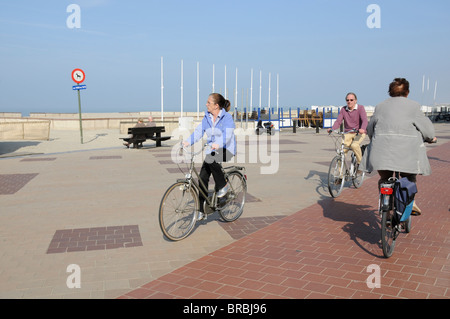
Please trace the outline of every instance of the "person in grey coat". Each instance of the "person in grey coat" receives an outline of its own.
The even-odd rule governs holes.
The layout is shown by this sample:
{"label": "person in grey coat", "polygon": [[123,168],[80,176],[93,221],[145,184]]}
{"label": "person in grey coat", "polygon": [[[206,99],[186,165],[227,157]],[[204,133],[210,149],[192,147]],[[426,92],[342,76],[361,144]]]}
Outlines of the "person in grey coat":
{"label": "person in grey coat", "polygon": [[[370,139],[370,143],[364,155],[359,169],[369,172],[376,170],[380,176],[379,185],[392,177],[394,172],[399,172],[401,177],[407,177],[411,182],[416,182],[416,175],[431,175],[431,169],[426,152],[424,141],[431,142],[436,142],[434,127],[431,121],[425,116],[421,110],[420,104],[407,98],[409,94],[409,82],[403,78],[397,78],[389,85],[389,93],[391,97],[377,105],[367,127],[367,133]],[[414,202],[413,214],[420,215],[421,211]]]}

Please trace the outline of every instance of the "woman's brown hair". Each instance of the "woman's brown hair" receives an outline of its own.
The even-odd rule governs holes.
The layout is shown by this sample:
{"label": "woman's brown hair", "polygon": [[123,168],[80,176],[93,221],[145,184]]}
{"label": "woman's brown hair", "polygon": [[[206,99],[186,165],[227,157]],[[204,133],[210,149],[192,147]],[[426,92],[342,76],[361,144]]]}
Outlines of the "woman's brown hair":
{"label": "woman's brown hair", "polygon": [[408,96],[409,92],[409,82],[404,78],[395,78],[391,84],[390,82],[389,89],[389,95],[392,97],[404,97]]}
{"label": "woman's brown hair", "polygon": [[210,95],[215,103],[218,104],[221,109],[225,109],[228,112],[230,109],[231,105],[230,101],[224,98],[221,94],[217,93],[211,93]]}

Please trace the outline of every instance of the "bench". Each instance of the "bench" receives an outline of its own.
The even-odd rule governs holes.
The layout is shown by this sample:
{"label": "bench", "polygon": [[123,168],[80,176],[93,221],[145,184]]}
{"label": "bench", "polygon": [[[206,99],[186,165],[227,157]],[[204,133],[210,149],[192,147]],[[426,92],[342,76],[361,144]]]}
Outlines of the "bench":
{"label": "bench", "polygon": [[161,147],[161,141],[169,140],[172,137],[168,136],[161,136],[161,133],[165,132],[165,126],[154,126],[152,127],[134,127],[128,128],[128,134],[133,136],[130,138],[122,138],[125,142],[132,143],[134,148],[138,148],[142,147],[142,143],[149,139],[156,141],[156,147]]}
{"label": "bench", "polygon": [[323,116],[322,112],[317,113],[313,110],[310,114],[308,111],[305,110],[300,113],[299,117],[293,118],[292,117],[293,125],[293,133],[296,133],[296,127],[298,122],[298,127],[315,127],[317,132],[318,128],[322,126],[323,124]]}

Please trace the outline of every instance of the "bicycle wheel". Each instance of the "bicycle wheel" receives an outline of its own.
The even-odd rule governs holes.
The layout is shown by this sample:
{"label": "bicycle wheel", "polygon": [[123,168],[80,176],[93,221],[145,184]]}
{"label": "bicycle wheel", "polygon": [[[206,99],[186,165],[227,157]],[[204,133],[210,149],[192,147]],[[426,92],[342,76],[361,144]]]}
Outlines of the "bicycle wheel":
{"label": "bicycle wheel", "polygon": [[246,196],[247,188],[246,180],[242,174],[238,172],[230,172],[227,177],[230,190],[226,196],[226,201],[222,208],[218,208],[218,210],[220,215],[225,221],[230,222],[234,221],[240,217],[243,211]]}
{"label": "bicycle wheel", "polygon": [[340,156],[335,156],[330,164],[328,175],[328,188],[331,196],[334,198],[338,197],[342,191],[345,181],[345,177],[344,162]]}
{"label": "bicycle wheel", "polygon": [[194,228],[196,221],[196,214],[199,210],[199,201],[198,196],[194,188],[189,186],[188,182],[177,182],[168,188],[161,201],[159,212],[159,221],[161,229],[164,235],[171,240],[176,241],[186,238]]}
{"label": "bicycle wheel", "polygon": [[393,253],[395,246],[395,242],[397,234],[397,230],[392,223],[392,210],[382,210],[381,231],[381,237],[383,254],[385,258],[389,258]]}
{"label": "bicycle wheel", "polygon": [[410,215],[409,217],[406,221],[402,222],[403,224],[403,226],[405,233],[410,233],[412,226],[412,219]]}
{"label": "bicycle wheel", "polygon": [[359,166],[357,163],[356,166],[355,170],[356,170],[353,175],[352,180],[354,187],[357,188],[361,187],[365,176],[365,172],[359,170]]}

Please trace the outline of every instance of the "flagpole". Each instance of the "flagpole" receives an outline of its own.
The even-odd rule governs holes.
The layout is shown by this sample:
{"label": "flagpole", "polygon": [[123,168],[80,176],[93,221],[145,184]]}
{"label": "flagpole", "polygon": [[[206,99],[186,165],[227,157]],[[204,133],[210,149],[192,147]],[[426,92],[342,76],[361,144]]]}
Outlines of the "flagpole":
{"label": "flagpole", "polygon": [[199,62],[197,62],[197,121],[199,118],[199,101],[200,97],[199,96],[200,92],[199,83]]}
{"label": "flagpole", "polygon": [[262,83],[262,72],[260,69],[260,84],[259,89],[260,87],[259,92],[259,107],[261,110],[261,99]]}
{"label": "flagpole", "polygon": [[236,86],[235,93],[235,110],[238,106],[238,101],[237,103],[238,99],[238,68],[236,68],[235,83],[235,88]]}
{"label": "flagpole", "polygon": [[434,105],[436,105],[436,100],[437,86],[437,81],[435,81],[435,85],[434,96]]}
{"label": "flagpole", "polygon": [[268,99],[268,103],[269,113],[271,110],[270,111],[271,104],[270,102],[271,98],[271,74],[269,71],[269,86]]}
{"label": "flagpole", "polygon": [[226,100],[227,98],[227,75],[226,64],[225,67],[225,83],[224,96]]}
{"label": "flagpole", "polygon": [[212,93],[216,92],[215,91],[215,66],[213,63],[213,71],[212,86]]}
{"label": "flagpole", "polygon": [[161,119],[162,123],[164,121],[164,117],[163,112],[164,114],[164,97],[163,93],[164,89],[163,70],[163,57],[161,57]]}
{"label": "flagpole", "polygon": [[252,111],[252,107],[253,99],[252,101],[253,89],[253,69],[251,69],[251,79],[250,94],[250,114]]}
{"label": "flagpole", "polygon": [[277,114],[278,116],[279,108],[279,74],[277,74]]}
{"label": "flagpole", "polygon": [[181,117],[183,117],[183,60],[181,60]]}
{"label": "flagpole", "polygon": [[423,75],[422,91],[422,99],[421,103],[423,106],[424,98],[424,94],[425,80],[425,75]]}

